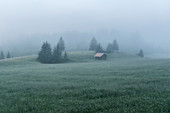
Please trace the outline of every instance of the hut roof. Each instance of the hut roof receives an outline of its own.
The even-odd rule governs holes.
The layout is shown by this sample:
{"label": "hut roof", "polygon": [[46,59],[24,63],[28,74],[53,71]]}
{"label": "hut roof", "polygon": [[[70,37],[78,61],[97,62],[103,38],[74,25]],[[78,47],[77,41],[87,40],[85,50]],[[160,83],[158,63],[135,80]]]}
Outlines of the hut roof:
{"label": "hut roof", "polygon": [[97,54],[93,57],[101,57],[106,54],[104,53],[95,53]]}

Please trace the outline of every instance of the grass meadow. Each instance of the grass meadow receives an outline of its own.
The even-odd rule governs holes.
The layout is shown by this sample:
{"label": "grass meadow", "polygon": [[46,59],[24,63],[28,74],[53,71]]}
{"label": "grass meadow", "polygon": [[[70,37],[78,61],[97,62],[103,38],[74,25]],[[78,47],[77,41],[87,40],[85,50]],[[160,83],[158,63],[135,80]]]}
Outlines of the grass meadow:
{"label": "grass meadow", "polygon": [[68,56],[71,60],[70,62],[58,64],[42,64],[36,61],[36,56],[30,56],[0,61],[0,113],[70,113],[170,113],[170,59],[160,59],[140,58],[135,56],[122,53],[117,53],[109,54],[107,61],[95,61],[93,57],[94,52],[69,52]]}

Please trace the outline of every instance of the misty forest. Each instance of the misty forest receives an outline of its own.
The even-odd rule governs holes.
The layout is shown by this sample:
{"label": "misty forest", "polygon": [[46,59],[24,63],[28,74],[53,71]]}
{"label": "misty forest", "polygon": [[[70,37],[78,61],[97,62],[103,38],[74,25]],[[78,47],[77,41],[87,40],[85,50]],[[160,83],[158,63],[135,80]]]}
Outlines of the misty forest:
{"label": "misty forest", "polygon": [[126,1],[120,0],[67,0],[58,1],[60,0],[5,0],[0,2],[0,113],[170,113],[170,30],[170,0],[144,0],[140,1],[130,0]]}

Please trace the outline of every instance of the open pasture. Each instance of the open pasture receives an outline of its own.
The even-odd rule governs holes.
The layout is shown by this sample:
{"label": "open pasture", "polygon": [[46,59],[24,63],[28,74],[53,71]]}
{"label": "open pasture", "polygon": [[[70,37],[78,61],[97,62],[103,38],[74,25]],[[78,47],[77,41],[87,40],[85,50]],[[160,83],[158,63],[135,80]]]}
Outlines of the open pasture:
{"label": "open pasture", "polygon": [[135,56],[122,53],[115,53],[108,55],[107,61],[95,61],[93,57],[94,53],[92,52],[69,52],[68,57],[72,60],[68,63],[54,64],[42,64],[36,61],[36,56],[30,56],[17,58],[15,59],[0,61],[0,113],[23,113],[27,112],[34,113],[64,113],[62,112],[71,113],[108,113],[166,113],[170,112],[170,59],[158,59],[140,58]]}

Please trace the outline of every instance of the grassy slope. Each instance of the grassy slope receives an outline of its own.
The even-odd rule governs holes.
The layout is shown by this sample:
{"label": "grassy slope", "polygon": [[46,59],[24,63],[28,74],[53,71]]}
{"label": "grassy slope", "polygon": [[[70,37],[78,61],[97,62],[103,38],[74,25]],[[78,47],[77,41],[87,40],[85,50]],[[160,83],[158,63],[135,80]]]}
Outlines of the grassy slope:
{"label": "grassy slope", "polygon": [[60,64],[41,64],[35,61],[35,56],[26,57],[8,60],[0,61],[0,112],[17,112],[15,113],[24,112],[36,112],[43,113],[52,112],[50,113],[59,112],[70,112],[74,113],[78,112],[98,112],[107,112],[105,113],[114,112],[123,112],[134,113],[139,112],[143,113],[145,112],[152,113],[170,112],[170,59],[161,59],[157,60],[148,59],[144,59],[133,56],[120,53],[113,54],[108,56],[108,60],[104,61],[97,61],[93,60],[93,52],[72,52],[67,55],[76,62]]}

